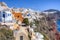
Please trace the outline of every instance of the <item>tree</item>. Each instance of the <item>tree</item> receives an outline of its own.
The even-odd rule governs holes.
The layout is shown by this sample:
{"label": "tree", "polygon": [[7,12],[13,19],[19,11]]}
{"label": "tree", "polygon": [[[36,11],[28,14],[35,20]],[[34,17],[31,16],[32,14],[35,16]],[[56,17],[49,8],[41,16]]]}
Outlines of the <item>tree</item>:
{"label": "tree", "polygon": [[23,20],[23,24],[24,22],[26,25],[30,25],[29,24],[28,18],[26,18]]}
{"label": "tree", "polygon": [[33,23],[34,22],[30,22],[30,27],[32,27]]}

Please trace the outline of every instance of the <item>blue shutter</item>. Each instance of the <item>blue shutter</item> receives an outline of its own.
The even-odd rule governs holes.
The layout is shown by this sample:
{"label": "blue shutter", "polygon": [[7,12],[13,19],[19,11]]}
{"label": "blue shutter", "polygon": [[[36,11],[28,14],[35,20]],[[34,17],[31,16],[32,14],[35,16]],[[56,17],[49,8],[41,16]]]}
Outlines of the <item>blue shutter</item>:
{"label": "blue shutter", "polygon": [[3,12],[3,18],[5,18],[5,14]]}
{"label": "blue shutter", "polygon": [[5,18],[5,12],[3,10],[3,18]]}

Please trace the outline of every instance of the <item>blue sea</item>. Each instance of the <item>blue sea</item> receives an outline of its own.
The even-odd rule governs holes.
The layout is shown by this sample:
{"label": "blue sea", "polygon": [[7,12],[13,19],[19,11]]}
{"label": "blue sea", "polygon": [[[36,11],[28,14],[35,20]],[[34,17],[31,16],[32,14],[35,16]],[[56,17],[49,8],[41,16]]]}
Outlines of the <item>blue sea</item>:
{"label": "blue sea", "polygon": [[56,21],[57,25],[57,29],[60,33],[60,19],[59,19]]}

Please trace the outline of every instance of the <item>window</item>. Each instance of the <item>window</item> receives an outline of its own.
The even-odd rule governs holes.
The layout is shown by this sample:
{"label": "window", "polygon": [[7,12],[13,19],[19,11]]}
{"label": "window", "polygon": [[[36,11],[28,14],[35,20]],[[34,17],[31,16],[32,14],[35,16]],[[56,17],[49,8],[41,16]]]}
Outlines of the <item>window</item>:
{"label": "window", "polygon": [[23,40],[23,36],[20,36],[20,40]]}
{"label": "window", "polygon": [[8,16],[11,16],[11,14],[8,14]]}
{"label": "window", "polygon": [[18,17],[19,19],[19,16]]}
{"label": "window", "polygon": [[3,13],[5,13],[4,10]]}
{"label": "window", "polygon": [[27,16],[31,16],[29,13]]}

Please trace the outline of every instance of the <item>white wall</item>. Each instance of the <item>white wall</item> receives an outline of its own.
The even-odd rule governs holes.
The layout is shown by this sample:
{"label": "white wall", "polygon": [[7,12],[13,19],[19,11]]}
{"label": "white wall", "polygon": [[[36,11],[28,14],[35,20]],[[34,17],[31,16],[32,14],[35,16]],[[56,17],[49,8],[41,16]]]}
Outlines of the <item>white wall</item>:
{"label": "white wall", "polygon": [[6,12],[6,16],[5,21],[7,22],[12,21],[12,13],[9,11],[4,11]]}

